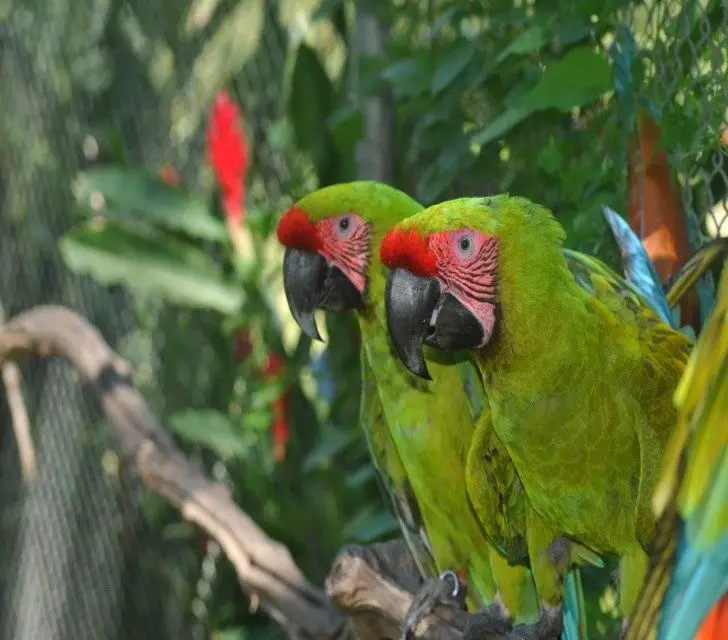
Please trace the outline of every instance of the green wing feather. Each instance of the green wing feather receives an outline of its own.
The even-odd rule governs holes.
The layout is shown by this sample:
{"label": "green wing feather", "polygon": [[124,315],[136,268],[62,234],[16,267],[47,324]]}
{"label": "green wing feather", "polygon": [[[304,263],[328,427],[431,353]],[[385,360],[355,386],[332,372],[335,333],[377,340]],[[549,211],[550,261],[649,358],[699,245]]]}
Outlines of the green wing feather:
{"label": "green wing feather", "polygon": [[364,431],[379,485],[392,512],[398,520],[405,541],[422,575],[428,577],[436,575],[436,567],[422,519],[420,509],[389,431],[384,411],[366,354],[361,350],[362,390],[360,412],[360,422]]}

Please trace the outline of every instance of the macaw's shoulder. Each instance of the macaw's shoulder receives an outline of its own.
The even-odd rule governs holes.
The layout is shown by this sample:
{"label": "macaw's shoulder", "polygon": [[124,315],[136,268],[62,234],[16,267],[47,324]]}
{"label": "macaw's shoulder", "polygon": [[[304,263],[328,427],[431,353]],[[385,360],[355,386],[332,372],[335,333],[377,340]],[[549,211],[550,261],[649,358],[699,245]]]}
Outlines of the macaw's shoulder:
{"label": "macaw's shoulder", "polygon": [[671,363],[670,369],[677,369],[678,376],[684,367],[691,352],[692,342],[688,337],[664,323],[652,307],[634,286],[605,264],[595,258],[579,252],[565,249],[564,254],[568,268],[578,286],[590,295],[600,311],[606,314],[615,324],[635,328],[637,344],[643,354],[648,355],[647,363],[655,361],[655,365]]}

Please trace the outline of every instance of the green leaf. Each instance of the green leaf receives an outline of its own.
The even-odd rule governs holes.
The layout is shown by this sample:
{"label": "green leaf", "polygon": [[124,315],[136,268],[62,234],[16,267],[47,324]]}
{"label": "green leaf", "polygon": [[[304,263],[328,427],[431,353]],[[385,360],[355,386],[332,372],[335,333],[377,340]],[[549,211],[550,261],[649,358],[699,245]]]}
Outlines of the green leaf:
{"label": "green leaf", "polygon": [[185,410],[172,414],[168,419],[170,430],[184,439],[208,448],[224,459],[230,459],[243,456],[247,452],[247,448],[240,434],[234,428],[228,417],[216,411],[209,410]]}
{"label": "green leaf", "polygon": [[360,487],[376,476],[376,471],[371,464],[366,464],[348,475],[345,480],[345,485],[349,488],[355,489]]}
{"label": "green leaf", "polygon": [[342,153],[350,152],[362,137],[364,133],[364,121],[362,113],[357,107],[352,106],[348,106],[334,112],[327,122],[337,149]]}
{"label": "green leaf", "polygon": [[244,627],[235,627],[222,630],[217,630],[212,633],[212,640],[247,640],[248,636],[248,630]]}
{"label": "green leaf", "polygon": [[534,112],[533,108],[522,106],[514,106],[503,113],[492,121],[484,128],[472,136],[471,143],[475,145],[485,146],[494,140],[500,138],[512,128],[527,118]]}
{"label": "green leaf", "polygon": [[471,144],[483,146],[502,137],[511,129],[537,111],[554,108],[567,112],[574,107],[590,103],[612,87],[612,74],[610,65],[604,57],[585,46],[573,49],[563,58],[550,64],[532,89],[511,99],[509,108],[472,136]]}
{"label": "green leaf", "polygon": [[422,65],[418,59],[414,58],[407,58],[385,68],[381,73],[381,77],[391,84],[393,93],[396,97],[414,97],[424,92],[429,84],[428,77]]}
{"label": "green leaf", "polygon": [[558,143],[554,137],[551,137],[548,144],[543,146],[539,152],[537,158],[537,162],[540,169],[549,175],[558,176],[560,170],[563,165],[563,158],[562,145]]}
{"label": "green leaf", "polygon": [[252,431],[266,431],[271,427],[273,415],[269,409],[255,411],[253,410],[249,410],[245,412],[242,418],[242,424],[244,429]]}
{"label": "green leaf", "polygon": [[269,125],[267,129],[266,136],[268,144],[270,150],[274,152],[280,153],[289,149],[292,145],[294,141],[294,131],[291,122],[286,118],[280,118]]}
{"label": "green leaf", "polygon": [[329,19],[333,13],[344,3],[344,0],[323,0],[323,1],[317,10],[312,14],[311,21]]}
{"label": "green leaf", "polygon": [[456,17],[465,12],[463,8],[453,6],[442,12],[432,25],[423,39],[423,43],[427,43],[440,33],[447,24],[454,21]]}
{"label": "green leaf", "polygon": [[496,58],[496,63],[500,65],[509,55],[521,55],[536,51],[542,47],[546,40],[544,30],[539,26],[534,26],[525,30],[510,43]]}
{"label": "green leaf", "polygon": [[430,87],[431,93],[435,94],[450,84],[466,67],[473,58],[476,51],[474,46],[469,40],[459,40],[456,44],[445,53],[435,70]]}
{"label": "green leaf", "polygon": [[535,87],[520,99],[520,103],[525,107],[529,107],[535,111],[554,108],[567,112],[574,107],[590,103],[611,88],[613,83],[611,67],[605,57],[597,53],[587,46],[571,49],[562,59],[550,64],[541,76]]}
{"label": "green leaf", "polygon": [[348,430],[342,429],[336,429],[327,434],[323,439],[308,452],[302,463],[302,471],[307,472],[322,466],[337,454],[347,448],[356,438],[356,432],[353,428]]}
{"label": "green leaf", "polygon": [[[86,216],[96,216],[100,213],[107,218],[117,218],[121,220],[137,219],[174,230],[182,231],[194,237],[206,240],[223,241],[227,239],[227,232],[222,221],[212,215],[201,201],[180,189],[171,187],[140,169],[112,166],[98,166],[78,174],[75,184],[79,203],[84,205],[78,209]],[[91,206],[91,200],[101,193],[107,206],[101,212]]]}
{"label": "green leaf", "polygon": [[250,407],[255,411],[269,408],[275,400],[279,398],[290,384],[288,381],[280,379],[273,381],[267,381],[262,385],[251,393]]}
{"label": "green leaf", "polygon": [[558,46],[566,47],[587,37],[594,30],[594,25],[575,15],[565,15],[559,17],[558,23],[554,30],[554,38]]}
{"label": "green leaf", "polygon": [[223,280],[218,268],[205,253],[188,243],[148,230],[129,228],[107,221],[104,225],[87,224],[68,233],[60,241],[60,250],[66,264],[73,272],[88,274],[102,284],[122,284],[131,290],[159,296],[172,303],[199,308],[210,308],[226,314],[237,312],[243,302],[243,291],[239,287],[227,283]]}
{"label": "green leaf", "polygon": [[317,168],[324,166],[330,151],[330,140],[327,135],[327,126],[326,122],[332,111],[334,103],[334,88],[316,52],[306,44],[301,44],[298,49],[294,68],[288,105],[288,110],[293,127],[297,144],[302,149],[310,153]]}
{"label": "green leaf", "polygon": [[360,510],[355,516],[344,528],[342,533],[344,538],[353,540],[362,543],[369,543],[384,536],[384,535],[393,533],[398,530],[399,526],[395,518],[387,511],[375,508],[370,505]]}

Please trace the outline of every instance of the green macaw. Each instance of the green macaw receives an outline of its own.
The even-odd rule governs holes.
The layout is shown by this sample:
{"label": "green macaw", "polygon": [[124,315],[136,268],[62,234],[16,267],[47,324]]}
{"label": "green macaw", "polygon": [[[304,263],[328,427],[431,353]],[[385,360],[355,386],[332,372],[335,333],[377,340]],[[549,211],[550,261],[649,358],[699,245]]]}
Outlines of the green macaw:
{"label": "green macaw", "polygon": [[[362,336],[362,422],[374,464],[380,473],[407,540],[425,577],[434,576],[436,571],[454,570],[469,584],[468,609],[473,610],[494,602],[518,623],[532,623],[540,617],[531,572],[524,566],[512,566],[487,543],[484,531],[469,502],[465,484],[465,465],[475,424],[461,374],[467,362],[455,367],[455,354],[427,353],[428,364],[437,375],[437,382],[424,382],[407,372],[393,352],[387,336],[384,306],[386,271],[378,261],[380,241],[387,230],[399,220],[424,208],[404,193],[378,182],[361,181],[325,187],[306,196],[284,213],[277,227],[278,240],[286,247],[284,262],[284,286],[291,313],[308,336],[320,338],[314,316],[315,308],[336,312],[355,309]],[[518,512],[522,491],[519,480],[495,437],[486,445],[492,459],[502,461],[502,482],[507,503],[494,517],[508,517],[509,511]],[[505,540],[504,550],[526,548],[523,540]],[[428,562],[426,549],[430,549],[435,563]]]}
{"label": "green macaw", "polygon": [[685,366],[692,344],[687,337],[665,324],[632,286],[597,259],[561,247],[566,233],[550,211],[523,198],[501,195],[488,198],[465,198],[438,204],[397,224],[381,241],[380,258],[390,270],[385,301],[388,327],[397,355],[412,373],[429,380],[428,366],[422,356],[424,345],[444,350],[471,349],[485,387],[487,410],[477,426],[466,469],[468,492],[490,540],[510,539],[513,533],[491,514],[504,502],[496,479],[499,471],[482,449],[495,435],[503,444],[525,488],[526,508],[516,525],[524,536],[543,616],[558,620],[562,617],[564,571],[574,559],[594,553],[620,555],[620,602],[625,618],[631,613],[649,561],[646,552],[656,528],[650,501],[664,451],[677,415],[671,397]]}

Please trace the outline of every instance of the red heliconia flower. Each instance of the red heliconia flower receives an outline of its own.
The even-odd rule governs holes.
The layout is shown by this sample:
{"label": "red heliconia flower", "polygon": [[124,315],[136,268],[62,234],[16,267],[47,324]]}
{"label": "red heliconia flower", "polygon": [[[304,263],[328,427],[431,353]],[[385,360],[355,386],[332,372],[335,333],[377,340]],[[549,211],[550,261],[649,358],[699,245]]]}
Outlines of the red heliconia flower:
{"label": "red heliconia flower", "polygon": [[252,347],[253,349],[251,338],[249,331],[241,329],[235,332],[234,339],[234,343],[235,357],[237,362],[240,363],[246,360],[252,352]]}
{"label": "red heliconia flower", "polygon": [[179,174],[173,166],[169,163],[165,163],[162,167],[159,173],[160,179],[165,183],[170,186],[175,187],[179,186],[181,180]]}
{"label": "red heliconia flower", "polygon": [[234,227],[239,227],[242,223],[244,211],[245,180],[249,164],[249,153],[242,126],[242,116],[238,107],[226,91],[222,90],[217,94],[211,111],[207,129],[207,152],[222,194],[223,208],[229,223]]}
{"label": "red heliconia flower", "polygon": [[[291,391],[290,386],[288,386],[281,395],[272,403],[273,413],[272,435],[275,459],[281,463],[285,457],[287,444],[290,436],[290,432],[288,420],[288,409]],[[279,355],[272,351],[269,351],[266,362],[262,369],[262,373],[264,377],[273,377],[280,373],[284,367],[284,361]]]}
{"label": "red heliconia flower", "polygon": [[273,402],[273,419],[272,430],[273,450],[275,458],[280,464],[285,458],[287,445],[290,435],[290,431],[288,421],[288,409],[291,391],[289,386],[282,395]]}
{"label": "red heliconia flower", "polygon": [[283,360],[279,355],[272,351],[270,351],[267,357],[266,362],[263,367],[263,374],[269,376],[273,376],[279,373],[282,369],[284,364]]}

